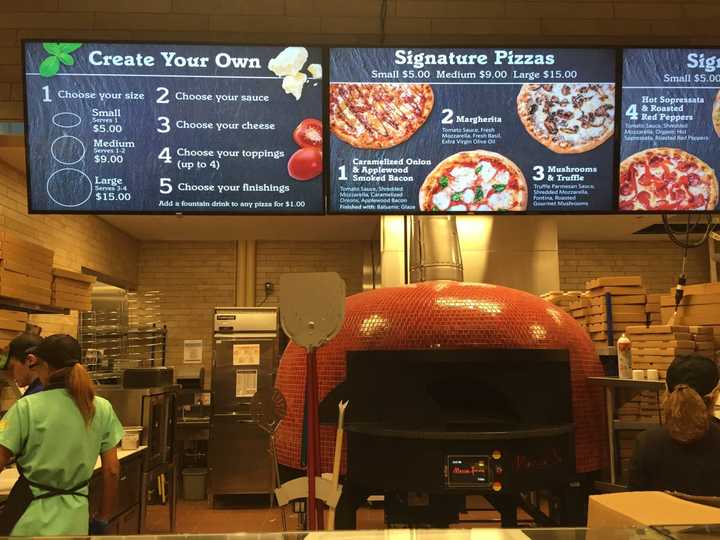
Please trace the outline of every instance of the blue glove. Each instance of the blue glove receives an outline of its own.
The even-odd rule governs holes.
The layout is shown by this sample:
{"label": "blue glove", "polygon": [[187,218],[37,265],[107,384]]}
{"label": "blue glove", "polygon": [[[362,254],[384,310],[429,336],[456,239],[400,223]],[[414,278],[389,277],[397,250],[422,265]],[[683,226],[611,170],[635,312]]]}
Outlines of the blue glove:
{"label": "blue glove", "polygon": [[89,525],[89,534],[92,536],[98,536],[107,534],[109,523],[105,521],[98,518],[92,518]]}

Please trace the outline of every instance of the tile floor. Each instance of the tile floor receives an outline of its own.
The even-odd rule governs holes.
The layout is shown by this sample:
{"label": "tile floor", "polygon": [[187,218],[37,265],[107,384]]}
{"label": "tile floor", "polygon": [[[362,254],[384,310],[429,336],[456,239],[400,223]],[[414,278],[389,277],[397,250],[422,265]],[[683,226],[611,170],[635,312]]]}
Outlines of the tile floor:
{"label": "tile floor", "polygon": [[[281,512],[276,508],[271,509],[254,500],[242,507],[222,508],[210,509],[206,501],[187,501],[179,500],[177,511],[177,534],[201,534],[245,532],[282,532]],[[471,511],[460,517],[467,523],[461,523],[453,526],[462,528],[479,527],[499,527],[499,515],[490,509],[484,499],[472,502],[472,507],[484,509]],[[145,532],[150,534],[168,532],[168,521],[167,507],[151,506],[148,510]],[[384,529],[384,518],[382,509],[364,508],[358,511],[358,529]],[[288,508],[286,512],[288,530],[299,530],[297,516]],[[530,519],[521,512],[518,516],[522,521]],[[483,520],[483,523],[467,522],[469,520]]]}

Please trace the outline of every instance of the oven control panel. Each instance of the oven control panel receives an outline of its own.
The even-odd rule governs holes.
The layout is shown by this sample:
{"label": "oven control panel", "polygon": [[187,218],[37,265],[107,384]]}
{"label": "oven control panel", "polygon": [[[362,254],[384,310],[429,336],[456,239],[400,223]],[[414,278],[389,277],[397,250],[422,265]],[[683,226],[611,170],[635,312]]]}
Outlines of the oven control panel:
{"label": "oven control panel", "polygon": [[492,482],[492,472],[490,466],[490,456],[484,455],[448,455],[446,460],[445,471],[446,485],[449,487],[488,487]]}

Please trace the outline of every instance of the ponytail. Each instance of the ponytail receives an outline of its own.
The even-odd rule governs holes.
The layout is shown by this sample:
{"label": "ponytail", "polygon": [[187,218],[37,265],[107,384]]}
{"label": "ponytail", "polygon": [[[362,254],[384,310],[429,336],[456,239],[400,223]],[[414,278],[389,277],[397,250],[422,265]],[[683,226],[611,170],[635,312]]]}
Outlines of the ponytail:
{"label": "ponytail", "polygon": [[679,384],[668,395],[663,405],[665,420],[665,427],[673,439],[681,443],[691,443],[701,438],[707,433],[710,423],[710,416],[707,403],[694,389],[684,384]]}
{"label": "ponytail", "polygon": [[93,419],[95,414],[95,408],[94,399],[96,391],[93,383],[85,368],[81,364],[77,363],[68,369],[66,377],[66,387],[83,417],[85,421],[86,426],[89,426]]}

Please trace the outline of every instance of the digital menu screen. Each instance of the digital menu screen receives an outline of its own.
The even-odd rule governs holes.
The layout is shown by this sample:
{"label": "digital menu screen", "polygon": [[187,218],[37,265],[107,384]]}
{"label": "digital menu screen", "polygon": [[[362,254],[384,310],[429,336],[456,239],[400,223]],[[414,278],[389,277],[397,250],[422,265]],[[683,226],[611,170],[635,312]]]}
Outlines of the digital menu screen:
{"label": "digital menu screen", "polygon": [[31,212],[132,213],[320,213],[324,211],[322,167],[322,113],[323,109],[322,56],[321,48],[296,47],[49,42],[27,41],[24,46],[29,203]]}
{"label": "digital menu screen", "polygon": [[623,67],[621,159],[619,175],[619,211],[640,212],[718,211],[718,185],[717,174],[720,169],[720,49],[625,49]]}
{"label": "digital menu screen", "polygon": [[488,456],[454,455],[447,456],[447,486],[481,486],[490,483],[489,459]]}
{"label": "digital menu screen", "polygon": [[575,212],[608,212],[613,210],[616,55],[612,49],[509,49],[335,48],[330,51],[329,97],[330,147],[330,212],[343,213],[503,212],[520,211],[556,213]]}

